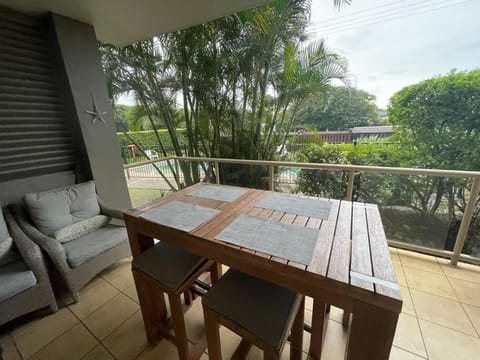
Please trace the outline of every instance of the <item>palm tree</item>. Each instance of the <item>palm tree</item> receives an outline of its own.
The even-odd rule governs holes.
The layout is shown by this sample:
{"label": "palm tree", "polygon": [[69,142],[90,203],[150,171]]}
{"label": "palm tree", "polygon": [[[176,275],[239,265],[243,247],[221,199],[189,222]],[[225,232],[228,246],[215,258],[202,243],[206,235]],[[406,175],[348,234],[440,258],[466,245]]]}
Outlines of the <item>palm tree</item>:
{"label": "palm tree", "polygon": [[[229,157],[272,160],[278,144],[284,144],[298,109],[307,97],[314,93],[321,92],[333,78],[346,80],[346,61],[328,50],[322,40],[306,46],[304,32],[310,17],[310,0],[277,0],[264,7],[247,11],[195,27],[134,44],[123,48],[118,48],[107,45],[102,46],[104,65],[113,92],[133,91],[142,107],[144,117],[155,132],[161,149],[163,146],[157,132],[159,125],[166,127],[177,156],[183,155],[176,131],[179,110],[186,128],[187,140],[187,156]],[[198,166],[190,166],[184,162],[180,162],[186,186],[198,180]],[[181,100],[181,111],[175,102],[178,96]],[[348,1],[335,1],[336,6]],[[206,168],[206,172],[212,174],[211,168]],[[176,174],[177,183],[180,177]]]}

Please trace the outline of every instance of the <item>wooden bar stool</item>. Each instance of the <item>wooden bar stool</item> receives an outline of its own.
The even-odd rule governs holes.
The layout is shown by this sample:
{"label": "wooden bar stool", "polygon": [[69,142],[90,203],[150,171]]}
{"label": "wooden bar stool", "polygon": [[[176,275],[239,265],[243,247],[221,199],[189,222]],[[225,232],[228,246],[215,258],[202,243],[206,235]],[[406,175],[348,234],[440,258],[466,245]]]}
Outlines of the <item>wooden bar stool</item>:
{"label": "wooden bar stool", "polygon": [[[198,359],[206,349],[206,340],[205,336],[189,351],[184,314],[193,300],[190,290],[195,280],[206,271],[210,271],[212,284],[216,282],[221,275],[221,266],[217,263],[187,252],[164,242],[161,241],[132,260],[132,270],[138,294],[142,294],[139,298],[147,336],[149,343],[153,345],[163,337],[173,342],[177,347],[179,358],[183,360]],[[170,304],[171,318],[167,318],[167,311],[164,294],[167,294]],[[182,294],[184,294],[185,300],[182,305]],[[173,327],[174,335],[168,331]]]}
{"label": "wooden bar stool", "polygon": [[291,359],[298,360],[302,358],[303,327],[304,317],[304,297],[290,290],[234,270],[230,269],[210,290],[202,299],[207,337],[209,360],[221,360],[221,347],[219,333],[219,325],[223,325],[241,336],[243,339],[232,358],[244,358],[253,344],[264,351],[264,359],[279,359],[286,341],[290,333],[291,344],[290,353]]}

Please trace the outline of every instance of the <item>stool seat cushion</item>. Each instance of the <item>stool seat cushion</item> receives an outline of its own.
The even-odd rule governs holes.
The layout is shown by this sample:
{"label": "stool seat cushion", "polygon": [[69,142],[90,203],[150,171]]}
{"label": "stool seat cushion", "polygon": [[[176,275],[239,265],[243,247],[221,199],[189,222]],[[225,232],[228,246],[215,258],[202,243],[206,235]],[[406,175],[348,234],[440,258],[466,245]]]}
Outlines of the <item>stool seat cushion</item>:
{"label": "stool seat cushion", "polygon": [[253,335],[274,351],[280,351],[287,339],[291,325],[301,302],[301,296],[290,290],[231,269],[222,276],[202,299],[203,306],[218,315],[229,320]]}
{"label": "stool seat cushion", "polygon": [[190,253],[161,241],[132,260],[132,269],[140,271],[154,279],[165,287],[166,291],[175,291],[179,289],[185,281],[203,265],[207,260],[204,258]]}

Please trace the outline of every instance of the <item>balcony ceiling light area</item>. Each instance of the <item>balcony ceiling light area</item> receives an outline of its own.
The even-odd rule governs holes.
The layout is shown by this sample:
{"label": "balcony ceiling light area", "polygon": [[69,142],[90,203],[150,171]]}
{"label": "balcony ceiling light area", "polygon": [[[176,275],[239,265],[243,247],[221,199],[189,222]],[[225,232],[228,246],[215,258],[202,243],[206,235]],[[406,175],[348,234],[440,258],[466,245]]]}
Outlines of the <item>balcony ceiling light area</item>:
{"label": "balcony ceiling light area", "polygon": [[234,13],[268,3],[271,0],[144,0],[140,1],[130,0],[25,0],[0,0],[0,5],[30,14],[42,14],[50,11],[83,22],[92,24],[95,28],[98,39],[117,45],[127,45],[156,35],[190,27]]}

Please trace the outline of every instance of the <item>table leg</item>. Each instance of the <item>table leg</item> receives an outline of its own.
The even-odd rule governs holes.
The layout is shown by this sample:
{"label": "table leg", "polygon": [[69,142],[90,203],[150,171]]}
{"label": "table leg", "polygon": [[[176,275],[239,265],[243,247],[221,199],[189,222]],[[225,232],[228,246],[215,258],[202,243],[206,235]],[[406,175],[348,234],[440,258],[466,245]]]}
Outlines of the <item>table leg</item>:
{"label": "table leg", "polygon": [[321,358],[322,347],[328,321],[328,317],[326,314],[328,305],[324,302],[314,298],[312,313],[312,323],[311,338],[309,352],[310,357],[317,360]]}
{"label": "table leg", "polygon": [[342,324],[344,327],[348,327],[349,325],[351,315],[350,311],[346,310],[343,310],[343,313]]}
{"label": "table leg", "polygon": [[399,314],[364,302],[356,300],[354,304],[351,328],[346,351],[346,360],[388,360],[389,358],[398,319]]}
{"label": "table leg", "polygon": [[154,241],[153,238],[149,237],[137,232],[136,226],[133,222],[126,221],[126,225],[128,237],[133,258],[137,256],[154,245]]}

